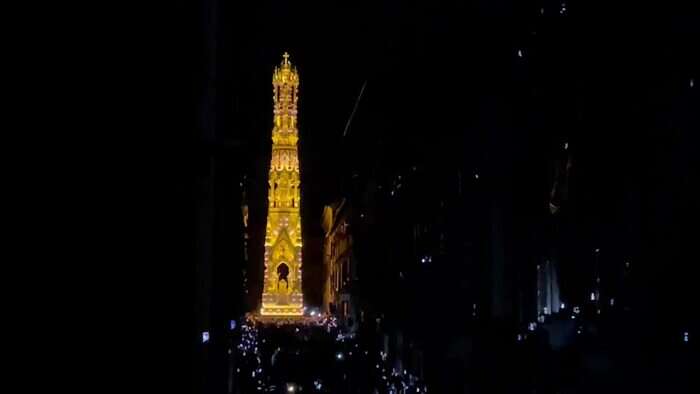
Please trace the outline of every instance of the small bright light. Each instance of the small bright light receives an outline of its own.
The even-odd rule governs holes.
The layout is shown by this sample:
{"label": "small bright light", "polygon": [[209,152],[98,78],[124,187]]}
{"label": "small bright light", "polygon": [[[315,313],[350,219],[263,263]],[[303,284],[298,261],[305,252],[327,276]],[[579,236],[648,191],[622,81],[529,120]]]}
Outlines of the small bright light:
{"label": "small bright light", "polygon": [[580,313],[580,308],[577,306],[575,306],[573,311],[577,314]]}
{"label": "small bright light", "polygon": [[590,296],[590,300],[593,301],[595,301],[596,297],[595,299],[595,293],[593,292],[591,292]]}
{"label": "small bright light", "polygon": [[479,174],[478,173],[474,175],[475,177],[475,179],[479,179]]}
{"label": "small bright light", "polygon": [[207,331],[203,331],[202,334],[202,343],[207,343],[209,340],[209,332]]}
{"label": "small bright light", "polygon": [[344,358],[344,356],[342,352],[340,352],[336,354],[336,358],[339,360],[343,360]]}
{"label": "small bright light", "polygon": [[295,389],[296,389],[294,385],[292,384],[288,384],[287,387],[287,392],[293,393],[294,391],[295,393]]}
{"label": "small bright light", "polygon": [[236,327],[236,321],[234,320],[230,320],[230,330],[234,330]]}
{"label": "small bright light", "polygon": [[599,253],[600,249],[598,248],[596,248],[595,251],[597,253]]}
{"label": "small bright light", "polygon": [[683,338],[685,343],[689,342],[689,332],[685,331],[687,332],[684,332]]}
{"label": "small bright light", "polygon": [[518,57],[522,58],[523,57],[522,50],[518,50],[517,53]]}
{"label": "small bright light", "polygon": [[610,306],[614,306],[615,300],[616,299],[612,298],[610,300]]}
{"label": "small bright light", "polygon": [[564,150],[568,150],[568,142],[565,142],[564,145]]}
{"label": "small bright light", "polygon": [[692,77],[689,82],[690,87],[693,88],[694,86],[694,80]]}
{"label": "small bright light", "polygon": [[565,303],[561,303],[560,308],[560,309],[564,310],[566,307]]}
{"label": "small bright light", "polygon": [[522,341],[523,337],[522,338],[522,334],[518,334],[517,337],[517,341]]}

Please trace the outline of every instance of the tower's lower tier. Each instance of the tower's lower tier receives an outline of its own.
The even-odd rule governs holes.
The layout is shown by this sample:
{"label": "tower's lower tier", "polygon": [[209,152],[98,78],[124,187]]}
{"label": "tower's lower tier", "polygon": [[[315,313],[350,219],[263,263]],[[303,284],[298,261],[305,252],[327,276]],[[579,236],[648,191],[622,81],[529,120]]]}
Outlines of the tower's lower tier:
{"label": "tower's lower tier", "polygon": [[294,293],[290,294],[270,293],[264,293],[263,298],[262,307],[259,313],[264,316],[302,316],[304,311],[303,308],[303,298],[302,294]]}

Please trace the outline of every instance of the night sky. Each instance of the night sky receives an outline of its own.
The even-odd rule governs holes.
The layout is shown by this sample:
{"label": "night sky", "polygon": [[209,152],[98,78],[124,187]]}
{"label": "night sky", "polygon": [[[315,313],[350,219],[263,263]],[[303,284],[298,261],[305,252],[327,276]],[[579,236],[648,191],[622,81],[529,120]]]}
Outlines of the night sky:
{"label": "night sky", "polygon": [[[552,152],[567,142],[575,160],[576,187],[583,191],[577,207],[579,242],[613,252],[607,255],[643,254],[642,243],[651,248],[644,256],[674,260],[684,256],[690,222],[678,221],[697,199],[691,187],[690,153],[696,146],[698,92],[689,85],[698,78],[698,24],[683,9],[612,6],[604,2],[506,1],[448,2],[355,2],[333,7],[265,1],[244,10],[221,5],[218,71],[223,99],[220,114],[225,134],[248,141],[252,199],[264,200],[272,114],[271,73],[284,51],[288,51],[301,76],[300,123],[304,230],[308,243],[321,237],[320,216],[323,206],[339,196],[341,174],[361,169],[364,161],[380,157],[384,165],[406,166],[439,160],[465,162],[488,179],[489,188],[511,192],[523,214],[513,218],[516,223],[545,209],[547,162]],[[344,146],[342,134],[364,82],[368,83],[348,133],[370,134],[375,146]],[[265,227],[260,205],[252,204],[253,223]],[[415,157],[415,163],[399,163],[393,157]],[[654,14],[653,24],[646,18]]]}

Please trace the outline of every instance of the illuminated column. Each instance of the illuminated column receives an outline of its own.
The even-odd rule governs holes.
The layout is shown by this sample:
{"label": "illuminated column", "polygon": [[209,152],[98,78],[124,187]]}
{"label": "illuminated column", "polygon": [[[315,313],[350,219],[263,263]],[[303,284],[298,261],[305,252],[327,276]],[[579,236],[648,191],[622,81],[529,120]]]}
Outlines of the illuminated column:
{"label": "illuminated column", "polygon": [[300,206],[300,175],[297,145],[298,140],[297,119],[297,107],[299,80],[297,72],[289,61],[289,55],[285,52],[281,65],[274,70],[273,81],[274,123],[272,133],[272,151],[269,175],[269,204],[266,231],[264,264],[265,268],[261,314],[275,316],[300,316],[303,312],[302,277],[302,244]]}

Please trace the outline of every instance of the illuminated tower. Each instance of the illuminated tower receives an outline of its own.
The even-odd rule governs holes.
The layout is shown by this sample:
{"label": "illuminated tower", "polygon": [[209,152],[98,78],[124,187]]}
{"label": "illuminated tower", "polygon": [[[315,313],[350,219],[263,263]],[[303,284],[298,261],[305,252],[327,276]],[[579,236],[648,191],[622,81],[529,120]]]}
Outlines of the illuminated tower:
{"label": "illuminated tower", "polygon": [[297,109],[299,78],[296,70],[289,61],[289,55],[285,53],[280,67],[276,67],[273,74],[274,123],[272,133],[272,150],[269,174],[269,204],[266,229],[264,262],[265,268],[261,315],[276,316],[301,316],[303,312],[302,277],[302,241],[300,207],[300,173],[297,146],[298,139],[297,120]]}

